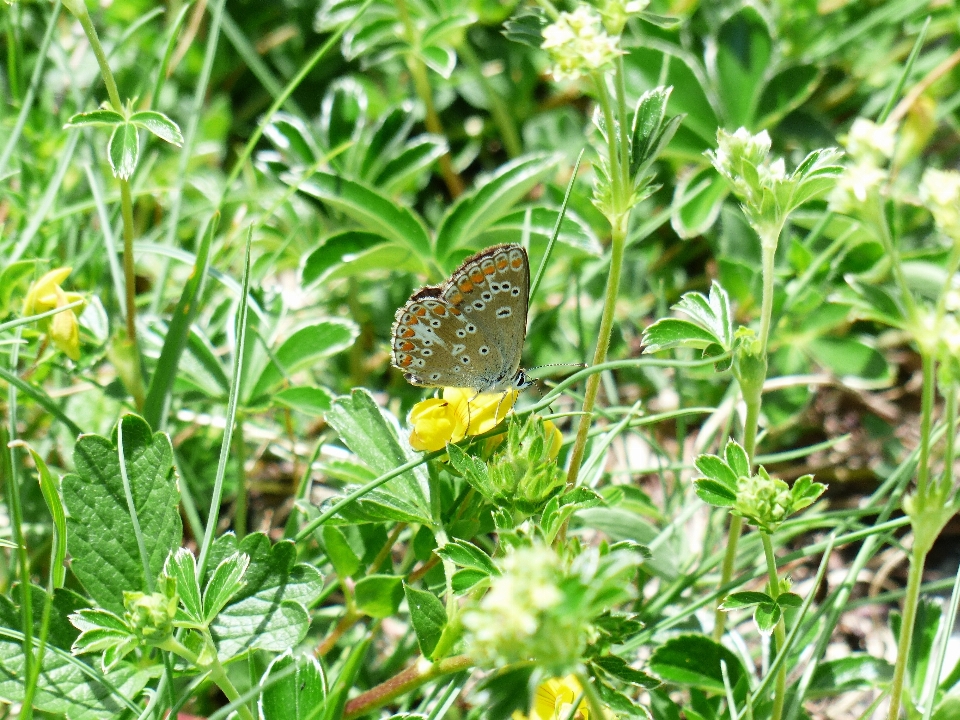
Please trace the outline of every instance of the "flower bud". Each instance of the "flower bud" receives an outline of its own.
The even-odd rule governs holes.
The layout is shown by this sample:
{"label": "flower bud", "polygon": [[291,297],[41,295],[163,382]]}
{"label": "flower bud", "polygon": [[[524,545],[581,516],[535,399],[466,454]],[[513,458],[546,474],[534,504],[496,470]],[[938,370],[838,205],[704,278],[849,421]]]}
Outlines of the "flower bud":
{"label": "flower bud", "polygon": [[178,599],[173,578],[167,577],[162,582],[162,592],[146,593],[124,591],[125,621],[142,642],[148,645],[160,645],[172,636],[174,629],[173,621],[176,614]]}
{"label": "flower bud", "polygon": [[923,174],[919,188],[920,199],[933,216],[938,229],[955,242],[960,242],[960,172],[949,170],[945,171],[929,168]]}
{"label": "flower bud", "polygon": [[757,475],[739,477],[737,485],[735,511],[765,531],[772,532],[792,512],[793,502],[789,486],[778,478],[771,478],[764,468],[760,467]]}
{"label": "flower bud", "polygon": [[551,71],[556,80],[577,79],[583,74],[595,71],[611,63],[621,52],[618,46],[618,37],[608,35],[604,28],[600,15],[588,5],[582,3],[571,13],[562,11],[555,22],[543,29],[544,41],[540,48],[547,50],[553,62]]}

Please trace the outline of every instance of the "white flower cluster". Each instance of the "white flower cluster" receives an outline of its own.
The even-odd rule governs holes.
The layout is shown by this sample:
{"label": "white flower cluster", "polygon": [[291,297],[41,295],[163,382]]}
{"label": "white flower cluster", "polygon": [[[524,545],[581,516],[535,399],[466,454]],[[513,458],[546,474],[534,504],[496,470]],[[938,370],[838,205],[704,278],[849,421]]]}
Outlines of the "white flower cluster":
{"label": "white flower cluster", "polygon": [[836,212],[845,213],[853,212],[866,201],[869,195],[880,187],[889,174],[883,166],[893,157],[896,144],[896,124],[888,122],[879,125],[864,118],[856,118],[845,140],[844,146],[851,160],[838,180],[829,200],[830,209]]}
{"label": "white flower cluster", "polygon": [[477,605],[464,613],[462,620],[472,657],[485,664],[496,665],[531,659],[536,653],[538,635],[542,630],[543,616],[560,603],[562,596],[557,586],[559,575],[559,559],[553,551],[545,547],[528,547],[509,553],[500,564],[502,575],[493,578],[490,589]]}
{"label": "white flower cluster", "polygon": [[604,28],[601,16],[590,6],[581,3],[572,13],[561,12],[555,22],[544,28],[542,49],[547,50],[553,62],[551,73],[558,80],[579,78],[583,74],[597,70],[611,63],[621,52],[618,46],[619,36],[609,36]]}
{"label": "white flower cluster", "polygon": [[938,228],[947,236],[956,242],[960,242],[960,172],[949,170],[945,171],[930,168],[924,172],[919,188],[920,198],[924,205],[931,213]]}
{"label": "white flower cluster", "polygon": [[649,0],[607,0],[599,2],[600,12],[603,17],[604,25],[608,33],[612,35],[620,35],[629,17],[644,12],[649,4]]}

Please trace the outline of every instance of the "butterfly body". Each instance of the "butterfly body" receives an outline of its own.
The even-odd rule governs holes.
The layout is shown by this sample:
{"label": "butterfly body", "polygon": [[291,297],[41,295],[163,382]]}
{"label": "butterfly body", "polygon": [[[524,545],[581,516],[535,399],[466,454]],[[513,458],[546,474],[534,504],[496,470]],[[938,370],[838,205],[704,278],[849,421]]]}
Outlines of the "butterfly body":
{"label": "butterfly body", "polygon": [[530,279],[528,258],[525,250],[517,244],[505,244],[488,248],[466,259],[450,278],[440,285],[421,288],[397,311],[392,331],[392,362],[410,383],[418,386],[471,388],[478,393],[502,392],[531,385],[519,366],[525,338]]}

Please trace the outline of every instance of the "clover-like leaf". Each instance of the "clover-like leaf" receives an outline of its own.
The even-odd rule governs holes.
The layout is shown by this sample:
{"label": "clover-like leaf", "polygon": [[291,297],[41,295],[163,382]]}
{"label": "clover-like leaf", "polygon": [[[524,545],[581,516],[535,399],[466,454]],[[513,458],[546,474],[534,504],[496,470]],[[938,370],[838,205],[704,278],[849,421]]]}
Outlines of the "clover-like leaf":
{"label": "clover-like leaf", "polygon": [[148,131],[157,137],[169,143],[181,147],[184,140],[178,125],[163,113],[155,111],[139,111],[130,116],[129,121],[138,127]]}
{"label": "clover-like leaf", "polygon": [[204,591],[203,600],[204,619],[208,622],[213,619],[226,604],[239,590],[242,585],[242,580],[250,561],[250,557],[243,553],[237,552],[222,560],[215,570]]}
{"label": "clover-like leaf", "polygon": [[775,601],[766,593],[751,591],[744,591],[731,594],[727,596],[719,607],[726,611],[754,606],[760,604],[771,604]]}
{"label": "clover-like leaf", "polygon": [[544,41],[542,31],[549,21],[541,8],[534,6],[524,8],[504,23],[502,33],[507,39],[539,50]]}
{"label": "clover-like leaf", "polygon": [[754,614],[754,618],[759,630],[762,635],[769,636],[774,630],[782,615],[781,607],[775,603],[762,603],[757,605]]}
{"label": "clover-like leaf", "polygon": [[99,109],[94,111],[79,113],[72,115],[64,126],[66,128],[74,128],[88,126],[113,126],[124,122],[124,116],[114,110],[106,109]]}
{"label": "clover-like leaf", "polygon": [[827,488],[823,483],[814,482],[813,475],[808,474],[797,479],[791,489],[792,507],[792,511],[795,512],[811,505],[818,499]]}
{"label": "clover-like leaf", "polygon": [[743,447],[733,440],[729,440],[724,452],[727,464],[737,477],[746,476],[750,474],[750,465],[748,457]]}
{"label": "clover-like leaf", "polygon": [[139,145],[138,128],[131,122],[122,122],[115,125],[108,144],[108,157],[113,174],[117,178],[123,180],[129,180],[135,171],[139,158]]}
{"label": "clover-like leaf", "polygon": [[199,583],[197,576],[196,560],[192,553],[186,548],[179,548],[175,553],[171,554],[166,563],[164,569],[165,574],[175,579],[180,602],[186,614],[190,620],[196,623],[201,623],[203,619],[203,605]]}

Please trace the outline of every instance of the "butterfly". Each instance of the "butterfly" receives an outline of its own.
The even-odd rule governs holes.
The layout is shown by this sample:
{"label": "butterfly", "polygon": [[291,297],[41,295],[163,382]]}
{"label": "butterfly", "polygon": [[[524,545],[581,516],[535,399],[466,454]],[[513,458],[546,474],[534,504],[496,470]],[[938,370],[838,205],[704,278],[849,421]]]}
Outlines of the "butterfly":
{"label": "butterfly", "polygon": [[486,249],[466,259],[448,280],[439,285],[422,287],[397,311],[392,329],[392,364],[404,372],[405,380],[416,386],[470,388],[478,393],[500,393],[533,385],[520,366],[526,330],[530,280],[528,256],[524,248],[516,244],[500,244]]}

